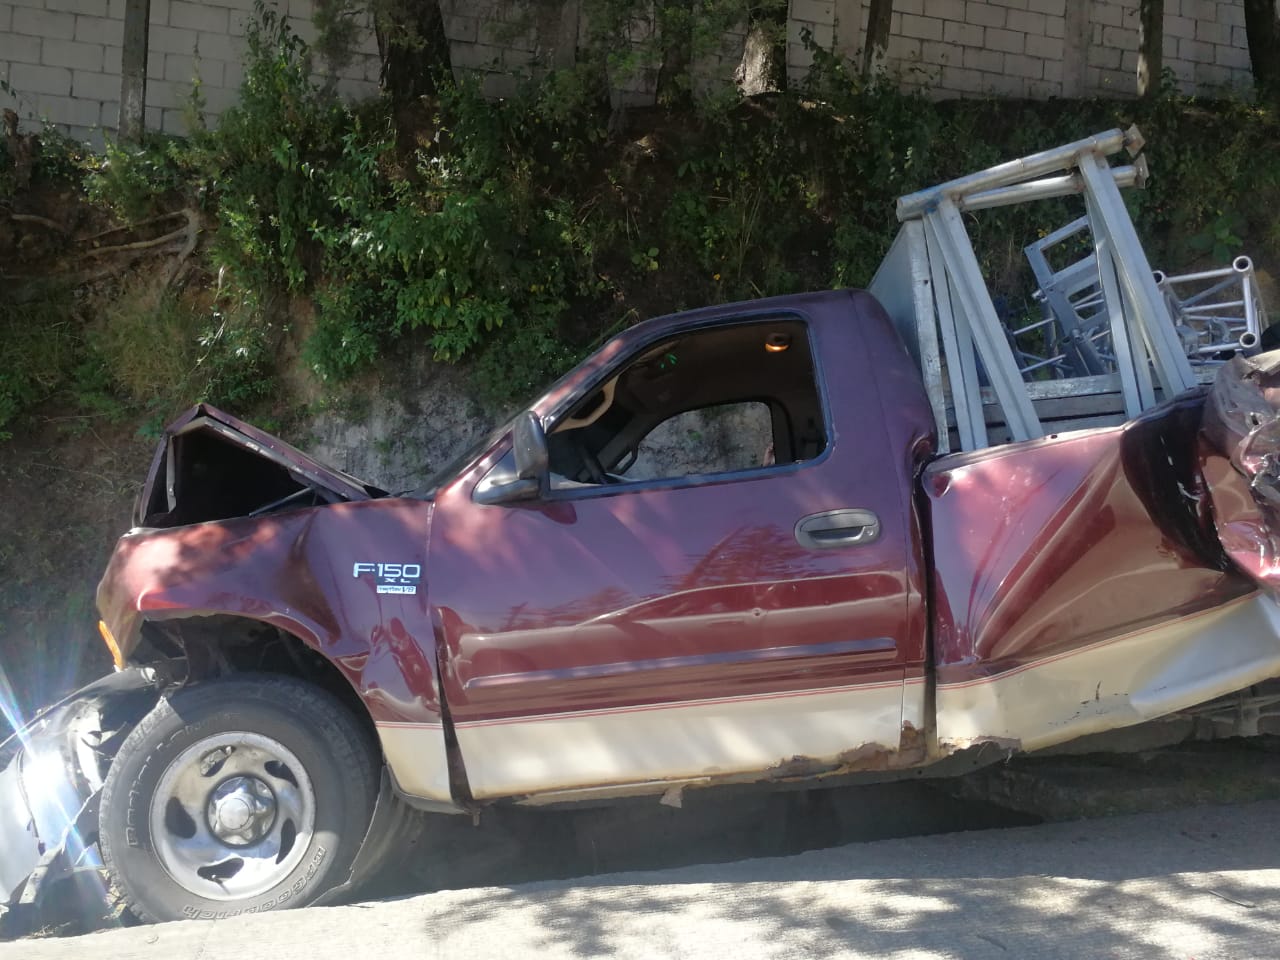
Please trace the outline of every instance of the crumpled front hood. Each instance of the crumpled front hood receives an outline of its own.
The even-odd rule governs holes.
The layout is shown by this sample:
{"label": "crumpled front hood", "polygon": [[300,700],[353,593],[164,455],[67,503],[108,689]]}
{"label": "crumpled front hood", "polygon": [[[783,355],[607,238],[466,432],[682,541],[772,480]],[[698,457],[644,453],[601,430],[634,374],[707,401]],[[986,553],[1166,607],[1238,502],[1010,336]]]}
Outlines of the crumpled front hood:
{"label": "crumpled front hood", "polygon": [[1206,402],[1201,426],[1200,451],[1203,471],[1212,499],[1214,521],[1221,543],[1233,562],[1253,581],[1280,599],[1280,349],[1251,357],[1236,356],[1221,369]]}
{"label": "crumpled front hood", "polygon": [[260,513],[288,505],[307,505],[297,496],[306,491],[314,502],[354,502],[385,497],[386,491],[325,465],[287,443],[206,403],[193,407],[167,427],[152,462],[138,505],[135,527],[165,527]]}

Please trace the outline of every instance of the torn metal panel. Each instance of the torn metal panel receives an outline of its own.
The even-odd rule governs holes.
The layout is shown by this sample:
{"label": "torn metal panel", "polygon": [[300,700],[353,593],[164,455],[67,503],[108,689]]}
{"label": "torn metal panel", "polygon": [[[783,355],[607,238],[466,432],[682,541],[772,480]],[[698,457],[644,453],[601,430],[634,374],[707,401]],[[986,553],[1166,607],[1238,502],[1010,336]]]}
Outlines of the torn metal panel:
{"label": "torn metal panel", "polygon": [[983,738],[1017,740],[1023,750],[1036,750],[1084,736],[1134,725],[1201,704],[1280,674],[1280,607],[1269,597],[1257,594],[1176,620],[1034,661],[1021,667],[964,682],[940,683],[937,690],[938,741],[945,746],[968,746]]}
{"label": "torn metal panel", "polygon": [[1252,357],[1236,356],[1221,369],[1207,401],[1201,431],[1201,456],[1219,538],[1234,564],[1258,585],[1276,597],[1280,586],[1280,351],[1272,351]]}
{"label": "torn metal panel", "polygon": [[[693,789],[736,787],[741,788],[781,789],[819,781],[830,784],[886,782],[902,778],[927,765],[955,760],[954,754],[961,752],[959,747],[938,755],[929,755],[927,734],[908,722],[903,722],[897,743],[868,742],[829,756],[790,755],[777,760],[762,768],[736,772],[721,772],[699,777],[655,780],[642,783],[631,782],[543,792],[515,798],[521,806],[548,807],[647,796],[659,797],[659,803],[673,807],[682,807],[684,792]],[[1008,750],[998,753],[988,752],[980,759],[973,750],[961,762],[965,769],[997,761],[1008,754]]]}
{"label": "torn metal panel", "polygon": [[842,751],[832,758],[816,758],[804,756],[794,756],[774,764],[764,771],[763,780],[813,779],[843,774],[897,769],[918,766],[927,759],[925,735],[910,724],[903,723],[899,743],[892,746],[876,742],[870,742]]}
{"label": "torn metal panel", "polygon": [[45,886],[76,865],[99,866],[94,846],[96,842],[96,801],[104,769],[128,730],[157,703],[160,693],[148,671],[134,669],[103,677],[43,712],[6,741],[0,753],[12,755],[0,778],[0,903],[38,904]]}
{"label": "torn metal panel", "polygon": [[35,830],[21,778],[20,764],[15,758],[0,774],[0,899],[8,902],[39,863],[40,856],[40,842]]}

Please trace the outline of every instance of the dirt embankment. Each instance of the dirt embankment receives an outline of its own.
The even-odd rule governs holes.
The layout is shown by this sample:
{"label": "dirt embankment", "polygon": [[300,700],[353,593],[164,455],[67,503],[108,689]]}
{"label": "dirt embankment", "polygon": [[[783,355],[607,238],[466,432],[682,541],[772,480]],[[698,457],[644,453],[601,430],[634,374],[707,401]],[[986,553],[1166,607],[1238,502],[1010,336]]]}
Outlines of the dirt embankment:
{"label": "dirt embankment", "polygon": [[0,645],[0,705],[4,713],[0,735],[8,724],[110,668],[110,659],[96,633],[93,594],[102,567],[117,536],[128,528],[131,506],[152,445],[135,437],[135,429],[105,422],[99,417],[49,412],[5,443],[0,453]]}

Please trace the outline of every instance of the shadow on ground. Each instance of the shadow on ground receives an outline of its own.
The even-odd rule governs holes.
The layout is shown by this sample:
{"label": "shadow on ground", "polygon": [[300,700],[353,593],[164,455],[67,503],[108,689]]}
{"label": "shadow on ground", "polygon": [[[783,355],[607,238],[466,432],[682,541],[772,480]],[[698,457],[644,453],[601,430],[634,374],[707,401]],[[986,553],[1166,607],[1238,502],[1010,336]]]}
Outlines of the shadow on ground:
{"label": "shadow on ground", "polygon": [[[1252,825],[1211,806],[1171,812],[1162,837],[1127,830],[1128,817],[1045,825],[1033,830],[984,831],[811,851],[801,855],[717,865],[704,864],[675,871],[577,878],[572,885],[544,883],[468,892],[464,901],[450,903],[448,926],[428,921],[424,934],[448,957],[461,933],[495,916],[520,916],[533,941],[521,945],[541,956],[630,956],[642,942],[657,956],[723,956],[732,943],[776,945],[779,956],[1114,957],[1169,955],[1158,951],[1185,944],[1190,950],[1176,956],[1255,956],[1260,929],[1280,921],[1280,840],[1264,828],[1277,811],[1265,803],[1271,812]],[[709,940],[698,949],[673,939],[689,924]]]}
{"label": "shadow on ground", "polygon": [[945,789],[922,781],[836,789],[721,796],[712,793],[686,794],[681,809],[664,806],[651,797],[618,806],[550,811],[509,808],[487,812],[478,828],[462,817],[439,822],[424,843],[430,847],[381,880],[375,889],[378,895],[401,895],[415,892],[531,882],[641,870],[656,870],[765,857],[783,857],[809,850],[884,839],[1037,823],[1040,818],[973,799],[952,797]]}
{"label": "shadow on ground", "polygon": [[[428,835],[362,894],[370,902],[448,890],[451,923],[431,936],[452,941],[494,914],[518,915],[538,933],[537,950],[558,943],[572,956],[607,955],[645,938],[644,923],[659,931],[672,911],[695,912],[712,930],[747,930],[754,941],[787,941],[787,956],[831,956],[841,944],[880,944],[891,954],[889,936],[906,937],[913,948],[949,955],[943,941],[954,936],[973,946],[958,955],[1081,956],[1119,928],[1189,924],[1219,942],[1230,943],[1266,909],[1280,914],[1280,896],[1268,893],[1261,907],[1242,872],[1271,871],[1280,863],[1280,842],[1271,830],[1251,829],[1205,804],[1280,797],[1280,756],[1273,741],[1235,741],[1131,755],[1026,759],[953,781],[917,781],[852,788],[734,795],[688,791],[679,810],[645,798],[621,806],[547,811],[512,808],[487,810],[477,827],[466,817],[434,817]],[[1169,832],[1157,843],[1131,838],[1120,819],[1072,820],[1081,816],[1172,809]],[[1068,926],[1073,949],[1046,942],[1041,923]],[[1038,823],[1041,819],[1070,820],[1033,830],[1001,830]],[[1130,945],[1136,957],[1151,941],[1138,937]],[[393,905],[365,902],[355,910],[382,910]],[[1179,917],[1167,917],[1170,896],[1179,903]],[[83,923],[47,932],[83,933]],[[1003,910],[997,930],[983,924]],[[657,943],[657,953],[681,953]]]}

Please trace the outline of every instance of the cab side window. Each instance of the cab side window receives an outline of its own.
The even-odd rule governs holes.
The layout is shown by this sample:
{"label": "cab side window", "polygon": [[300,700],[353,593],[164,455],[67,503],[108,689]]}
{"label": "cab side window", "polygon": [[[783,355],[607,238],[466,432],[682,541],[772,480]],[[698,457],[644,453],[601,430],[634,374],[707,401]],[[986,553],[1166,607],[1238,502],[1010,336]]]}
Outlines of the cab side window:
{"label": "cab side window", "polygon": [[827,440],[806,325],[792,316],[704,329],[657,344],[622,365],[600,388],[552,426],[548,439],[554,488],[650,481],[743,472],[812,459],[824,451]]}
{"label": "cab side window", "polygon": [[655,427],[638,444],[636,461],[625,472],[629,481],[730,472],[771,465],[776,462],[772,418],[768,405],[759,401],[744,401],[691,410],[672,416]]}

